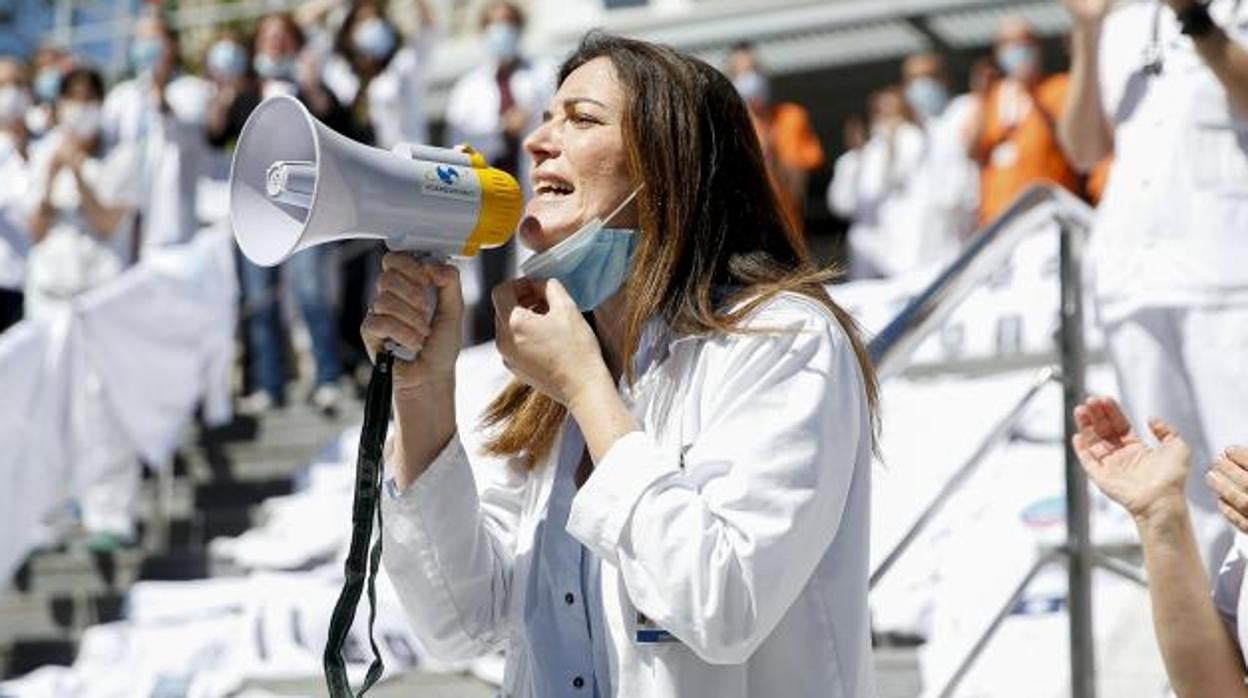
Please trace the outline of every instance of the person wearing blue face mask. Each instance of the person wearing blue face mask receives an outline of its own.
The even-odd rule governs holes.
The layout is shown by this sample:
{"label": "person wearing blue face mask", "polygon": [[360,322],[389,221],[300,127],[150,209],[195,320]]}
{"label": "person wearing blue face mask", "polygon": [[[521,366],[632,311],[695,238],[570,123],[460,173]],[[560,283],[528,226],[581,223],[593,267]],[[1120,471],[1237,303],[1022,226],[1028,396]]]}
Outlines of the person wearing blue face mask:
{"label": "person wearing blue face mask", "polygon": [[1057,121],[1063,112],[1069,75],[1045,75],[1039,40],[1030,24],[1019,16],[1004,20],[997,31],[994,56],[1004,76],[993,85],[982,99],[977,99],[968,130],[971,135],[967,142],[970,155],[980,164],[980,199],[979,224],[986,225],[998,216],[1027,188],[1039,182],[1050,181],[1082,196],[1085,191],[1079,174],[1066,158],[1058,142]]}
{"label": "person wearing blue face mask", "polygon": [[206,71],[215,88],[205,116],[205,135],[208,143],[215,149],[230,150],[237,139],[247,118],[261,100],[259,80],[252,66],[252,59],[247,43],[239,36],[232,33],[222,33],[211,43],[204,57]]}
{"label": "person wearing blue face mask", "polygon": [[[555,87],[553,66],[546,62],[525,57],[521,47],[526,18],[517,3],[494,0],[482,9],[479,19],[481,61],[478,66],[457,81],[449,96],[446,113],[448,143],[470,143],[495,166],[516,175],[524,191],[531,192],[532,183],[527,179],[528,156],[521,144],[524,135],[540,125],[540,115]],[[472,308],[468,331],[471,340],[479,342],[490,339],[495,334],[486,290],[514,274],[525,253],[511,243],[502,252],[475,258],[468,266],[465,288],[468,303]]]}
{"label": "person wearing blue face mask", "polygon": [[25,117],[25,126],[33,141],[37,142],[50,131],[54,123],[53,106],[60,93],[62,75],[74,66],[72,56],[59,45],[52,43],[46,43],[37,49],[30,63],[31,87],[34,104],[28,111]]}
{"label": "person wearing blue face mask", "polygon": [[[341,397],[342,362],[339,348],[338,313],[333,292],[337,285],[338,273],[336,254],[332,245],[322,245],[301,252],[277,268],[256,266],[240,254],[238,258],[246,316],[246,345],[252,383],[238,404],[241,412],[258,414],[286,404],[287,369],[283,322],[278,290],[280,281],[293,288],[298,307],[310,335],[315,369],[307,401],[326,412],[334,411]],[[335,131],[358,138],[351,116],[321,79],[320,60],[309,47],[306,34],[290,13],[273,13],[260,18],[252,44],[253,64],[257,77],[259,99],[282,93],[298,98],[314,116]],[[240,126],[259,101],[254,93],[239,93],[236,109]]]}
{"label": "person wearing blue face mask", "polygon": [[108,145],[124,144],[141,152],[139,226],[140,257],[146,250],[186,242],[194,236],[200,226],[196,216],[198,181],[206,152],[202,134],[204,113],[211,94],[211,86],[206,80],[181,72],[179,36],[157,10],[149,10],[137,21],[129,55],[134,77],[119,83],[110,90],[103,105],[102,132]]}
{"label": "person wearing blue face mask", "polygon": [[967,143],[974,102],[972,95],[951,95],[949,78],[943,58],[936,53],[921,53],[908,57],[902,64],[903,91],[925,135],[926,143],[918,173],[913,181],[917,220],[922,221],[914,261],[919,266],[945,261],[955,254],[974,230],[979,200],[979,174],[977,165],[967,155]]}
{"label": "person wearing blue face mask", "polygon": [[[824,291],[830,276],[811,262],[774,189],[746,105],[729,79],[709,64],[656,44],[591,32],[564,65],[541,125],[525,138],[534,189],[519,227],[520,240],[535,251],[525,277],[494,288],[498,354],[514,379],[486,406],[456,391],[463,299],[457,269],[396,253],[385,256],[378,296],[361,330],[372,352],[389,338],[419,351],[416,360],[393,365],[396,436],[386,457],[389,479],[382,494],[384,566],[422,644],[438,659],[460,659],[506,648],[504,693],[515,698],[546,696],[685,698],[865,698],[874,694],[867,604],[869,501],[876,387],[872,367],[852,322]],[[482,415],[480,423],[455,420],[464,399],[463,415]],[[437,290],[436,312],[426,294]]]}
{"label": "person wearing blue face mask", "polygon": [[362,140],[387,149],[401,142],[428,143],[429,137],[425,108],[428,75],[427,70],[435,44],[434,18],[423,0],[416,1],[412,7],[414,32],[404,37],[379,0],[356,0],[350,6],[334,39],[334,52],[325,63],[324,80],[342,104],[348,105]]}
{"label": "person wearing blue face mask", "polygon": [[[393,20],[380,0],[356,0],[350,3],[333,42],[333,53],[327,58],[323,75],[326,85],[349,111],[353,124],[352,135],[358,140],[389,150],[399,143],[429,143],[429,134],[426,110],[428,71],[436,44],[436,29],[433,16],[424,0],[417,0],[410,5],[412,31],[404,36],[395,24],[404,17],[396,15]],[[348,244],[342,269],[342,287],[339,328],[345,371],[348,375],[367,375],[368,359],[358,332],[375,278],[380,252],[379,247],[368,240]]]}

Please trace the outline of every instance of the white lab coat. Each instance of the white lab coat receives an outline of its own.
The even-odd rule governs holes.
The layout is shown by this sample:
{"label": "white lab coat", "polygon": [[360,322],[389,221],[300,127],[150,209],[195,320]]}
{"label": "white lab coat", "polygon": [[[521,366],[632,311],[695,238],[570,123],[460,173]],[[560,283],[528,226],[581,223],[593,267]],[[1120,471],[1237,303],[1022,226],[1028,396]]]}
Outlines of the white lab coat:
{"label": "white lab coat", "polygon": [[[598,555],[612,686],[602,687],[605,695],[662,697],[857,697],[874,695],[867,608],[867,582],[871,431],[862,377],[847,337],[827,311],[810,299],[787,296],[768,303],[748,323],[768,333],[678,338],[666,342],[667,358],[643,369],[622,396],[643,427],[616,442],[572,500],[567,532]],[[422,643],[439,659],[470,658],[504,647],[507,657],[503,696],[533,697],[531,654],[543,651],[541,637],[526,637],[525,616],[538,563],[532,544],[552,490],[556,463],[546,462],[531,472],[470,467],[470,456],[457,435],[417,481],[400,494],[384,496],[384,563]],[[639,612],[680,640],[674,643],[636,644]],[[652,325],[649,341],[662,336]]]}
{"label": "white lab coat", "polygon": [[[500,112],[500,94],[496,78],[498,68],[495,63],[489,62],[474,69],[458,80],[449,95],[446,116],[449,133],[448,141],[453,144],[467,143],[483,154],[488,161],[494,161],[503,153],[505,146]],[[526,133],[540,126],[543,111],[547,109],[556,88],[556,74],[552,66],[544,62],[529,62],[513,71],[509,82],[515,106],[526,111],[530,117]],[[528,155],[522,152],[519,177],[527,192]]]}
{"label": "white lab coat", "polygon": [[[425,102],[427,93],[428,70],[435,42],[432,30],[426,30],[415,34],[405,45],[398,49],[385,69],[368,84],[368,111],[377,147],[389,149],[401,142],[427,144],[429,139]],[[358,94],[359,80],[348,62],[341,55],[334,54],[328,58],[323,73],[325,83],[342,105],[349,108]]]}
{"label": "white lab coat", "polygon": [[37,522],[69,495],[82,497],[84,522],[89,529],[126,533],[137,502],[138,455],[156,467],[168,465],[202,399],[206,421],[217,425],[230,419],[230,381],[237,302],[233,241],[226,229],[203,233],[191,244],[162,249],[102,287],[60,302],[50,302],[0,336],[0,385],[7,391],[0,403],[0,483],[0,531],[12,532],[0,542],[0,584],[4,583],[33,543]]}
{"label": "white lab coat", "polygon": [[916,212],[919,171],[926,148],[926,138],[921,127],[902,122],[892,130],[876,130],[864,146],[847,152],[837,159],[828,192],[828,202],[830,210],[852,221],[848,234],[851,264],[851,276],[855,279],[896,276],[917,266],[923,235]]}
{"label": "white lab coat", "polygon": [[16,148],[7,134],[0,133],[0,289],[19,291],[23,289],[26,267],[26,260],[31,247],[31,240],[27,225],[27,198],[31,196],[29,191],[30,171],[29,164]]}
{"label": "white lab coat", "polygon": [[890,138],[886,133],[876,133],[862,149],[849,151],[837,159],[828,192],[829,209],[853,222],[848,234],[854,278],[891,277],[925,266],[947,262],[960,250],[963,240],[973,231],[978,203],[978,168],[966,154],[961,135],[972,103],[969,97],[963,96],[954,99],[942,113],[919,126],[902,123]]}
{"label": "white lab coat", "polygon": [[[1196,463],[1209,463],[1217,451],[1242,439],[1248,419],[1248,374],[1242,357],[1248,335],[1248,116],[1233,109],[1225,89],[1197,53],[1191,39],[1181,35],[1172,11],[1155,3],[1135,2],[1118,6],[1105,20],[1099,52],[1102,106],[1114,131],[1114,163],[1093,230],[1089,252],[1099,319],[1105,324],[1108,349],[1118,374],[1127,413],[1139,430],[1155,415],[1168,420],[1188,439]],[[1190,472],[1187,487],[1204,562],[1212,573],[1224,555],[1230,532],[1198,467]],[[1217,22],[1240,45],[1248,48],[1248,4],[1231,0],[1215,0],[1209,9]],[[1150,38],[1157,17],[1164,70],[1153,77],[1142,72],[1142,56]]]}
{"label": "white lab coat", "polygon": [[[25,281],[27,315],[36,316],[52,305],[59,304],[116,277],[131,261],[133,214],[124,215],[106,238],[101,240],[102,233],[93,229],[84,212],[78,188],[73,175],[67,168],[62,168],[48,186],[52,158],[60,145],[62,134],[58,129],[42,140],[32,155],[30,190],[33,194],[25,198],[23,215],[28,221],[46,190],[50,192],[50,202],[55,212],[46,236],[30,250]],[[141,157],[133,146],[116,146],[102,157],[89,156],[81,166],[83,178],[103,204],[133,209],[140,194],[136,188]]]}
{"label": "white lab coat", "polygon": [[208,151],[203,122],[212,87],[206,80],[192,76],[179,76],[166,85],[165,98],[170,110],[162,115],[151,92],[150,84],[142,77],[119,83],[108,93],[103,106],[103,129],[108,143],[140,148],[142,155],[139,176],[139,205],[142,216],[140,250],[187,242],[200,227],[196,217],[198,180],[205,171]]}
{"label": "white lab coat", "polygon": [[0,334],[0,385],[4,386],[4,399],[0,401],[0,481],[5,484],[0,490],[0,569],[0,585],[7,586],[11,576],[35,542],[38,525],[56,503],[64,501],[69,492],[66,429],[66,405],[69,393],[65,371],[69,313],[63,311],[38,322],[26,319]]}

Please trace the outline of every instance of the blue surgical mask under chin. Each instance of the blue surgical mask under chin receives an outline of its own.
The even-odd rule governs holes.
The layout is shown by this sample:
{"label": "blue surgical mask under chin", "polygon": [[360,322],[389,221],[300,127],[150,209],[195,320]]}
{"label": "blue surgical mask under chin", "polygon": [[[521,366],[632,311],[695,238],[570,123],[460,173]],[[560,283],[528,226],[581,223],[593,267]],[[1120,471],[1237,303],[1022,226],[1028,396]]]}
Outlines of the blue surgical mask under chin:
{"label": "blue surgical mask under chin", "polygon": [[936,117],[943,113],[949,102],[948,90],[938,81],[929,77],[920,77],[911,81],[905,88],[905,95],[908,102],[923,118],[928,119]]}
{"label": "blue surgical mask under chin", "polygon": [[530,257],[521,267],[522,276],[535,279],[558,279],[582,313],[595,309],[617,292],[626,280],[639,237],[635,229],[604,227],[638,194],[639,186],[613,211],[604,218],[593,219],[572,235],[545,251]]}
{"label": "blue surgical mask under chin", "polygon": [[352,32],[352,41],[355,47],[364,55],[375,60],[385,59],[393,50],[396,44],[396,37],[393,29],[383,20],[376,18],[371,18],[359,24]]}
{"label": "blue surgical mask under chin", "polygon": [[164,52],[164,46],[161,40],[154,38],[141,38],[134,41],[130,48],[130,59],[134,70],[138,73],[143,73],[151,70],[160,60]]}
{"label": "blue surgical mask under chin", "polygon": [[1039,57],[1034,46],[1024,43],[1014,43],[1003,47],[997,51],[997,61],[1003,71],[1011,77],[1016,77],[1026,67],[1035,63]]}

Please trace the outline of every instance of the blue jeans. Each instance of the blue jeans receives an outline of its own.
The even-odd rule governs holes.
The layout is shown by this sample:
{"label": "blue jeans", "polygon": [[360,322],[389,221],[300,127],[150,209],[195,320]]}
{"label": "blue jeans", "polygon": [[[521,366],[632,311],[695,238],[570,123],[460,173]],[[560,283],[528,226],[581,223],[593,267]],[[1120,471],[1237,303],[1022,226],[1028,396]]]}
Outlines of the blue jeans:
{"label": "blue jeans", "polygon": [[297,253],[279,267],[259,267],[240,255],[245,318],[247,322],[251,372],[257,388],[265,390],[277,401],[283,399],[286,373],[285,346],[280,306],[279,273],[293,290],[309,332],[316,369],[315,385],[319,386],[336,381],[341,375],[335,308],[330,292],[331,288],[330,250],[324,246],[317,246]]}

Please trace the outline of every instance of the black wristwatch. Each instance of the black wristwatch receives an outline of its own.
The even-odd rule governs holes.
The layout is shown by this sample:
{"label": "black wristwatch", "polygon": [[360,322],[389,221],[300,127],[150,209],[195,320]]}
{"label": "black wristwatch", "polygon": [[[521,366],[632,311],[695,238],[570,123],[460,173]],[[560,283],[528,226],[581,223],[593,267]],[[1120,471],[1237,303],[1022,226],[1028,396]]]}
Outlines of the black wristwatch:
{"label": "black wristwatch", "polygon": [[1176,14],[1182,34],[1198,39],[1206,36],[1217,27],[1208,10],[1209,2],[1196,2]]}

